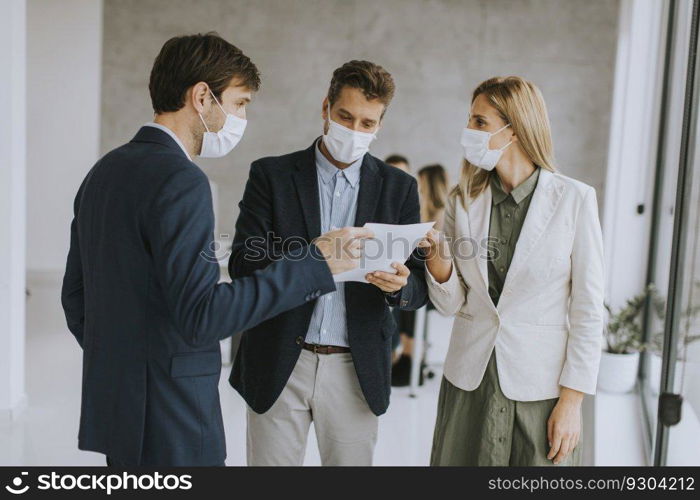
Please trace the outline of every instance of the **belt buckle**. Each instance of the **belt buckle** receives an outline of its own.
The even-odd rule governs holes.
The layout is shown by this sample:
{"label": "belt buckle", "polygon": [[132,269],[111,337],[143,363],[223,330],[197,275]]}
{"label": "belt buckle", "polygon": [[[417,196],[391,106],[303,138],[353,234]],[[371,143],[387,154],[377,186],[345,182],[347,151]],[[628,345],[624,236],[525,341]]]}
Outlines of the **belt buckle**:
{"label": "belt buckle", "polygon": [[319,346],[318,344],[313,344],[313,352],[314,354],[318,354],[317,350]]}

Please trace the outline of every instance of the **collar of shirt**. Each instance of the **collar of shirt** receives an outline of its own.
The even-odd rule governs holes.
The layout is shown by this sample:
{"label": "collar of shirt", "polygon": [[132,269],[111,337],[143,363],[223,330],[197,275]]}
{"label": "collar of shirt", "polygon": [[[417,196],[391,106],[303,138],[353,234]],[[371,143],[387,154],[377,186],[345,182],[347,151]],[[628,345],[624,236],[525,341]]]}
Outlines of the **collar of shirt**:
{"label": "collar of shirt", "polygon": [[178,144],[185,154],[190,161],[192,160],[188,152],[179,138],[172,130],[165,126],[154,122],[150,122],[143,125],[146,126],[153,127],[158,129],[168,134]]}
{"label": "collar of shirt", "polygon": [[332,178],[340,172],[342,172],[352,187],[355,187],[359,179],[362,162],[364,156],[354,162],[344,169],[339,169],[326,158],[320,150],[320,138],[315,147],[315,162],[318,171],[324,184],[328,183]]}
{"label": "collar of shirt", "polygon": [[[540,167],[536,166],[534,172],[524,181],[512,190],[510,194],[518,205],[533,192],[536,186],[539,174]],[[490,183],[492,191],[492,196],[493,202],[497,205],[506,199],[509,193],[506,193],[503,188],[501,181],[495,169],[494,169],[491,176]]]}

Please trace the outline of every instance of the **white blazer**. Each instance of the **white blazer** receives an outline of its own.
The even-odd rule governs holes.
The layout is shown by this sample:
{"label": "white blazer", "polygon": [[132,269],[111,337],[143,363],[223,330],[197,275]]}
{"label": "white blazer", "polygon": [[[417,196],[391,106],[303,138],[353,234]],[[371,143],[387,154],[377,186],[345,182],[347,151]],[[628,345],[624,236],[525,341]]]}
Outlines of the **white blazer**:
{"label": "white blazer", "polygon": [[604,322],[604,263],[602,238],[595,189],[571,178],[542,169],[514,253],[497,307],[488,295],[487,242],[492,200],[490,187],[472,201],[467,211],[456,196],[450,196],[445,213],[444,231],[451,244],[453,263],[451,277],[443,284],[437,283],[431,273],[427,273],[429,295],[436,308],[445,315],[456,315],[443,374],[454,385],[464,390],[474,390],[481,383],[492,349],[496,349],[498,375],[502,391],[510,400],[531,401],[559,397],[561,385],[594,395],[601,352]]}

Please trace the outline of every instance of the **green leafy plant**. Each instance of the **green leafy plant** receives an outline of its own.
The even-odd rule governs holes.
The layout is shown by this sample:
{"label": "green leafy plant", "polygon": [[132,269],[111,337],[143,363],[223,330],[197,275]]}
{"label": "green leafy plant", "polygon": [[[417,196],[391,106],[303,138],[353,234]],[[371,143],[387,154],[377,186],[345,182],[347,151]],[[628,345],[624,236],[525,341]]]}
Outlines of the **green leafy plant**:
{"label": "green leafy plant", "polygon": [[[684,346],[700,340],[700,335],[692,332],[698,331],[697,319],[700,312],[700,304],[689,305],[681,314],[682,330],[685,334],[679,335],[677,351],[679,359],[684,355]],[[654,288],[653,293],[653,307],[663,329],[666,313],[666,302],[665,298],[659,295]],[[648,344],[648,350],[659,355],[663,352],[664,330],[655,332],[652,336]],[[692,286],[700,293],[700,281],[695,281]]]}
{"label": "green leafy plant", "polygon": [[655,288],[653,284],[646,287],[643,292],[627,300],[626,305],[615,312],[608,303],[604,305],[609,314],[606,327],[605,336],[607,347],[607,352],[617,354],[627,354],[642,351],[647,347],[643,340],[643,334],[641,322],[641,313],[643,312],[647,297],[655,294]]}

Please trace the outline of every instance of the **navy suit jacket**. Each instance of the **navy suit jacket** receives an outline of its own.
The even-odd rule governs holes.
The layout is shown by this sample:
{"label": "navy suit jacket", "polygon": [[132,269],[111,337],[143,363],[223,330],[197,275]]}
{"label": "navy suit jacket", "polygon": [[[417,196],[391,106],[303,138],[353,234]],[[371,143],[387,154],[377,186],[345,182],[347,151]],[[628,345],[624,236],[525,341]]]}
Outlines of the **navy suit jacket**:
{"label": "navy suit jacket", "polygon": [[212,253],[214,218],[209,180],[169,135],[153,127],[142,127],[132,141],[106,154],[88,173],[75,198],[70,247],[62,290],[62,302],[69,328],[83,349],[82,401],[78,447],[104,453],[118,461],[138,465],[218,465],[225,459],[225,440],[218,390],[221,361],[218,341],[336,289],[328,266],[316,246],[311,244],[291,255],[287,254],[266,269],[229,283],[219,283],[220,268]]}
{"label": "navy suit jacket", "polygon": [[[319,236],[321,225],[319,194],[314,152],[315,143],[307,149],[279,157],[264,158],[253,162],[242,201],[229,263],[229,272],[232,277],[244,277],[268,266],[280,255]],[[393,297],[389,297],[374,285],[357,282],[346,282],[345,293],[348,337],[359,382],[369,407],[378,416],[388,408],[391,385],[391,339],[396,327],[389,305],[405,309],[416,309],[427,303],[427,290],[424,261],[416,249],[407,264],[411,272],[407,285]],[[239,392],[254,411],[264,413],[273,405],[286,384],[299,357],[314,308],[315,300],[275,316],[244,332],[230,378],[231,385]],[[366,153],[362,161],[355,227],[363,226],[366,222],[404,224],[421,222],[416,179]]]}

